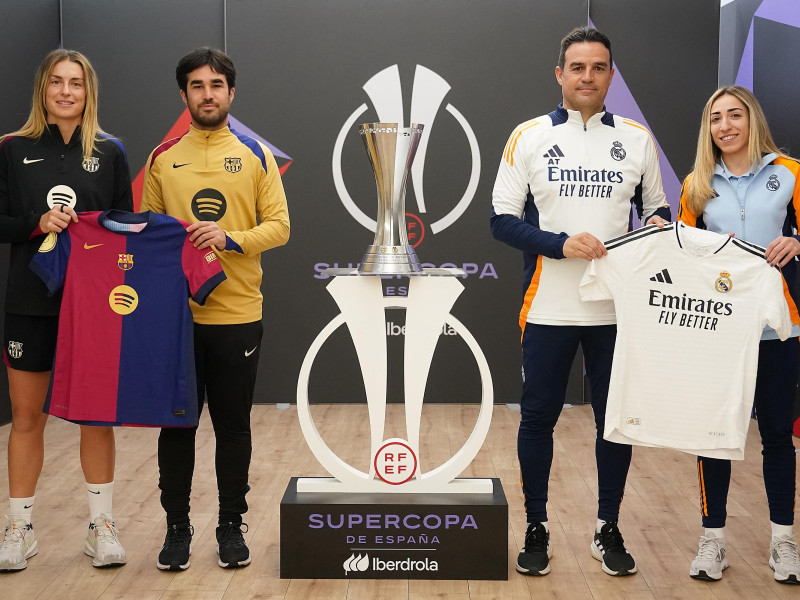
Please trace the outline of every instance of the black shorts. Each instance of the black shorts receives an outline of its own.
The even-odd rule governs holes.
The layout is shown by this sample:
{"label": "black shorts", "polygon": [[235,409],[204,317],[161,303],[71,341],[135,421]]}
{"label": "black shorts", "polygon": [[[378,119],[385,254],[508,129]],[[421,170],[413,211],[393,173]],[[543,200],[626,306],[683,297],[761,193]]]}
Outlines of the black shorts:
{"label": "black shorts", "polygon": [[52,370],[56,346],[59,318],[55,316],[35,316],[6,313],[4,325],[3,350],[4,361],[7,366],[17,370],[33,372],[42,372]]}

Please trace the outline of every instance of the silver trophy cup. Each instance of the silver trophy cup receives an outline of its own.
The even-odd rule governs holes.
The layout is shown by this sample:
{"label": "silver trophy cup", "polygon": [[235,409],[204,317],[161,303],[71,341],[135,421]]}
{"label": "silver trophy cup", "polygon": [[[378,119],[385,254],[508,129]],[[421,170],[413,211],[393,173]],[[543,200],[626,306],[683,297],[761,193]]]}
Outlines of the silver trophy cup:
{"label": "silver trophy cup", "polygon": [[373,244],[368,247],[358,269],[359,273],[370,275],[410,274],[422,272],[422,267],[414,250],[408,242],[405,218],[405,202],[406,180],[422,134],[423,124],[411,124],[411,128],[402,128],[396,123],[366,123],[358,127],[370,160],[377,184],[378,202],[377,225]]}

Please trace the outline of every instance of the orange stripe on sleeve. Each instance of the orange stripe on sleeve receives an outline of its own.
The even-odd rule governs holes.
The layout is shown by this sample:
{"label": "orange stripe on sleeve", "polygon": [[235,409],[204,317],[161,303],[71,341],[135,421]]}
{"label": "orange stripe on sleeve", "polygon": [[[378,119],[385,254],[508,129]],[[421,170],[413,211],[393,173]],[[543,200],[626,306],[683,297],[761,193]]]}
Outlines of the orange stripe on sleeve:
{"label": "orange stripe on sleeve", "polygon": [[800,314],[798,314],[798,309],[789,291],[788,286],[785,280],[782,275],[783,291],[784,295],[788,305],[791,320],[792,324],[796,325],[800,325]]}
{"label": "orange stripe on sleeve", "polygon": [[646,132],[650,137],[654,147],[656,154],[657,158],[659,158],[658,150],[658,146],[654,137],[650,131],[645,127],[635,121],[628,119],[623,118],[624,123],[640,129]]}
{"label": "orange stripe on sleeve", "polygon": [[507,144],[504,159],[513,167],[513,156],[517,143],[523,132],[539,124],[539,121],[534,120],[525,123],[519,126],[512,135]]}
{"label": "orange stripe on sleeve", "polygon": [[678,212],[678,220],[689,226],[696,227],[697,221],[697,216],[688,207],[686,198],[686,194],[691,176],[688,176],[684,181],[682,186]]}
{"label": "orange stripe on sleeve", "polygon": [[798,224],[797,222],[800,217],[800,163],[797,161],[784,156],[780,156],[773,161],[774,164],[784,166],[791,171],[795,178],[795,185],[793,191],[792,203],[795,213],[795,223],[792,224],[797,228]]}
{"label": "orange stripe on sleeve", "polygon": [[525,324],[534,298],[538,290],[542,266],[542,256],[538,255],[535,271],[524,297],[523,305],[521,310],[519,323],[522,331],[524,333]]}

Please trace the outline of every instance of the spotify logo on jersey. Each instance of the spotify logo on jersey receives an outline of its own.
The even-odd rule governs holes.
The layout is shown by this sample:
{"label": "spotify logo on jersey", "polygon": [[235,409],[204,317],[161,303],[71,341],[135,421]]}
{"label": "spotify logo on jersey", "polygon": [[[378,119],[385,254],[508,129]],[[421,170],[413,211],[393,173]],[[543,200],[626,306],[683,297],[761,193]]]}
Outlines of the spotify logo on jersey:
{"label": "spotify logo on jersey", "polygon": [[221,219],[226,211],[226,200],[222,193],[215,189],[207,188],[197,192],[192,199],[191,206],[193,215],[199,220],[204,221],[217,221]]}
{"label": "spotify logo on jersey", "polygon": [[114,312],[121,315],[127,315],[133,312],[138,307],[138,295],[132,287],[125,285],[121,285],[114,288],[109,295],[109,305]]}

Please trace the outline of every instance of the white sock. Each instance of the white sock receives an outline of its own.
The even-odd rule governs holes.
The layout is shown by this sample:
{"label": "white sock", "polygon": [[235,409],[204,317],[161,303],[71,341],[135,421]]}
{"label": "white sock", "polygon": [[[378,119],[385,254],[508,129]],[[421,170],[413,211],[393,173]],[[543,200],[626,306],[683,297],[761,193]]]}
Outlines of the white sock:
{"label": "white sock", "polygon": [[598,518],[596,526],[596,533],[599,533],[604,525],[608,523],[606,522],[608,521],[602,520]]}
{"label": "white sock", "polygon": [[112,481],[108,483],[98,484],[87,483],[87,492],[89,504],[91,522],[93,522],[101,515],[105,515],[107,519],[113,520],[112,513],[112,501],[114,482]]}
{"label": "white sock", "polygon": [[549,532],[549,525],[548,521],[543,521],[545,522],[541,522],[542,525],[547,532]]}
{"label": "white sock", "polygon": [[704,536],[707,538],[715,538],[720,539],[724,538],[724,527],[722,528],[704,528]]}
{"label": "white sock", "polygon": [[9,498],[9,518],[14,522],[24,521],[26,523],[31,523],[32,513],[35,497],[35,495],[27,498]]}
{"label": "white sock", "polygon": [[793,525],[781,525],[771,522],[772,534],[772,538],[783,536],[787,536],[791,537],[793,534]]}

